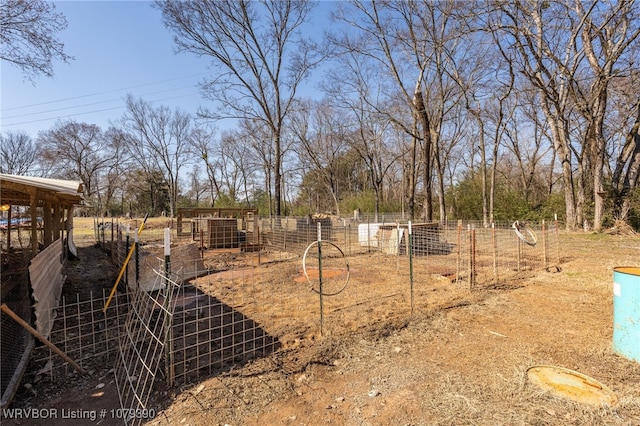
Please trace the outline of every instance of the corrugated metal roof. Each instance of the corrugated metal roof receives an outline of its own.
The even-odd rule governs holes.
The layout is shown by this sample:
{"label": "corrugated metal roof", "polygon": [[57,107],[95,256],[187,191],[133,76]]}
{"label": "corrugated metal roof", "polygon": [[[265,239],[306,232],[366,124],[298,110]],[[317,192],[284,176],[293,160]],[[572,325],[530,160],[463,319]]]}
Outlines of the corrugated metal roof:
{"label": "corrugated metal roof", "polygon": [[15,175],[5,174],[0,174],[0,199],[11,204],[24,204],[28,205],[29,195],[31,192],[28,188],[34,188],[46,191],[51,192],[56,196],[70,202],[77,203],[81,202],[83,190],[82,183],[78,181],[45,178]]}

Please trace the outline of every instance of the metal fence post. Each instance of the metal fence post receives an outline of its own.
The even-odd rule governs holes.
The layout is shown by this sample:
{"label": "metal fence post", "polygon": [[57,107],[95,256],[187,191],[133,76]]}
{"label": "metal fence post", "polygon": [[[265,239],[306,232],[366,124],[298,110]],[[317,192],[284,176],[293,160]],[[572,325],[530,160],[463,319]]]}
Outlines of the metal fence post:
{"label": "metal fence post", "polygon": [[111,218],[111,241],[110,245],[111,255],[112,260],[115,264],[117,261],[117,257],[114,248],[114,225],[113,218]]}
{"label": "metal fence post", "polygon": [[164,344],[165,354],[165,369],[167,376],[167,383],[169,387],[173,387],[175,379],[175,375],[173,361],[173,345],[172,320],[170,312],[172,302],[171,297],[172,292],[170,276],[171,269],[170,252],[170,238],[171,240],[170,228],[165,228],[164,237],[164,245],[165,289],[165,298],[164,302],[165,312],[165,340]]}
{"label": "metal fence post", "polygon": [[558,268],[560,264],[560,259],[559,240],[559,231],[557,214],[554,214],[555,224],[556,245],[557,264]]}
{"label": "metal fence post", "polygon": [[[287,229],[289,225],[289,220],[286,216],[284,219],[283,234],[283,248],[286,252],[287,246]],[[282,224],[282,218],[280,218],[281,222]]]}
{"label": "metal fence post", "polygon": [[411,310],[411,314],[413,314],[414,308],[414,288],[413,267],[413,259],[412,250],[413,252],[412,245],[413,247],[412,240],[412,222],[408,220],[408,251],[409,261],[410,283],[410,290]]}
{"label": "metal fence post", "polygon": [[462,220],[458,220],[457,225],[457,244],[456,271],[456,280],[459,280],[461,272],[461,246],[462,240],[461,236],[462,230]]}
{"label": "metal fence post", "polygon": [[497,256],[497,243],[496,236],[495,225],[493,222],[491,225],[492,237],[493,259],[493,266],[494,278],[497,284],[498,280]]}
{"label": "metal fence post", "polygon": [[[127,292],[129,283],[128,278],[129,274],[128,271],[128,262],[125,268],[125,277],[124,281],[125,287],[125,292],[126,290]],[[130,249],[130,237],[128,231],[127,232],[126,236],[125,249],[125,253],[128,253]]]}
{"label": "metal fence post", "polygon": [[139,246],[140,248],[138,233],[136,232],[134,233],[135,251],[135,287],[137,291],[139,284],[140,271],[139,252]]}
{"label": "metal fence post", "polygon": [[317,223],[317,236],[318,258],[318,271],[319,283],[320,317],[320,329],[321,337],[323,334],[324,313],[323,310],[323,288],[322,265],[322,242],[321,223],[319,220]]}
{"label": "metal fence post", "polygon": [[371,247],[370,230],[370,215],[367,215],[367,242],[368,250],[366,251],[370,252],[371,251]]}
{"label": "metal fence post", "polygon": [[543,254],[543,261],[545,270],[549,269],[548,268],[547,244],[547,243],[545,221],[546,220],[542,220],[541,229],[542,236]]}
{"label": "metal fence post", "polygon": [[521,253],[522,249],[521,240],[516,234],[517,246],[517,271],[520,272],[521,268]]}

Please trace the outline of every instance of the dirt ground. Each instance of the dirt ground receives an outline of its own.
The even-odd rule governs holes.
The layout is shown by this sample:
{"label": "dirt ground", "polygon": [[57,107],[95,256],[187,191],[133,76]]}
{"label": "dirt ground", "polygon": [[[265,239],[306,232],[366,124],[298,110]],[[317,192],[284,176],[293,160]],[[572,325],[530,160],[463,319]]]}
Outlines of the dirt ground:
{"label": "dirt ground", "polygon": [[[640,266],[640,236],[561,234],[562,260],[560,273],[537,271],[529,277],[499,288],[455,289],[455,296],[412,315],[388,315],[383,318],[340,318],[352,325],[349,332],[320,335],[312,322],[281,327],[277,332],[283,347],[270,355],[174,391],[160,391],[151,397],[157,412],[151,425],[320,425],[640,425],[640,364],[617,355],[612,348],[612,277],[614,266]],[[3,418],[2,424],[123,424],[110,413],[120,407],[110,366],[87,377],[70,379],[66,385],[29,384],[16,398],[13,407],[106,410],[105,418],[9,421]],[[526,369],[536,365],[553,365],[572,369],[596,379],[613,390],[619,401],[613,406],[592,406],[553,396],[527,381]],[[355,270],[365,271],[376,258],[363,255],[349,260]],[[299,269],[299,259],[277,264],[278,270]],[[380,299],[378,305],[369,308],[372,313],[391,309],[388,300]],[[104,275],[75,274],[85,284]],[[87,250],[84,262],[104,260],[100,255]]]}

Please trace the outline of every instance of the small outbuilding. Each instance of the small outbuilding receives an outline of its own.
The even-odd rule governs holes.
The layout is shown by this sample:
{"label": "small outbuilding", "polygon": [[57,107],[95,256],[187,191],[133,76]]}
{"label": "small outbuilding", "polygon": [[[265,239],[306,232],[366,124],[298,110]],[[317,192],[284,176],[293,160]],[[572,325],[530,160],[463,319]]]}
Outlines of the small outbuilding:
{"label": "small outbuilding", "polygon": [[[75,207],[83,203],[83,190],[81,182],[4,174],[0,174],[0,250],[1,254],[0,277],[0,302],[47,339],[50,334],[65,278],[62,274],[62,268],[69,253],[77,255],[73,240],[73,212]],[[0,387],[2,408],[8,405],[16,391],[27,364],[34,341],[32,335],[3,311],[0,318]]]}
{"label": "small outbuilding", "polygon": [[203,246],[209,248],[238,248],[247,249],[259,245],[258,210],[246,208],[178,208],[177,223],[177,236],[191,235],[194,240],[201,238]]}

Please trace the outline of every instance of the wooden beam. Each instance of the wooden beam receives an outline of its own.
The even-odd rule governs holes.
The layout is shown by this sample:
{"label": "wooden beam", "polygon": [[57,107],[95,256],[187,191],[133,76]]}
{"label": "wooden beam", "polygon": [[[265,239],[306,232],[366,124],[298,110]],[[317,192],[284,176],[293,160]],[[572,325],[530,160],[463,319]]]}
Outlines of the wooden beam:
{"label": "wooden beam", "polygon": [[35,194],[36,189],[35,187],[19,183],[3,180],[1,186],[3,191],[8,191],[12,190],[18,192],[33,195]]}
{"label": "wooden beam", "polygon": [[62,220],[61,215],[62,209],[60,203],[53,204],[53,215],[52,222],[53,228],[53,241],[61,237],[62,237],[61,231],[62,227]]}
{"label": "wooden beam", "polygon": [[12,223],[12,210],[11,206],[7,212],[7,221],[8,219],[7,226],[7,249],[8,251],[11,247],[11,243]]}
{"label": "wooden beam", "polygon": [[31,201],[30,202],[31,224],[31,237],[32,253],[32,257],[36,257],[38,250],[37,225],[37,198],[35,193],[30,196]]}
{"label": "wooden beam", "polygon": [[52,206],[50,201],[46,201],[44,204],[43,213],[43,220],[44,224],[43,225],[44,233],[43,240],[45,248],[49,246],[53,240],[52,211]]}
{"label": "wooden beam", "polygon": [[9,316],[20,325],[24,328],[35,337],[70,364],[79,372],[84,375],[88,374],[85,370],[68,356],[61,350],[56,346],[48,340],[40,333],[26,322],[14,312],[4,303],[0,306],[0,310]]}

